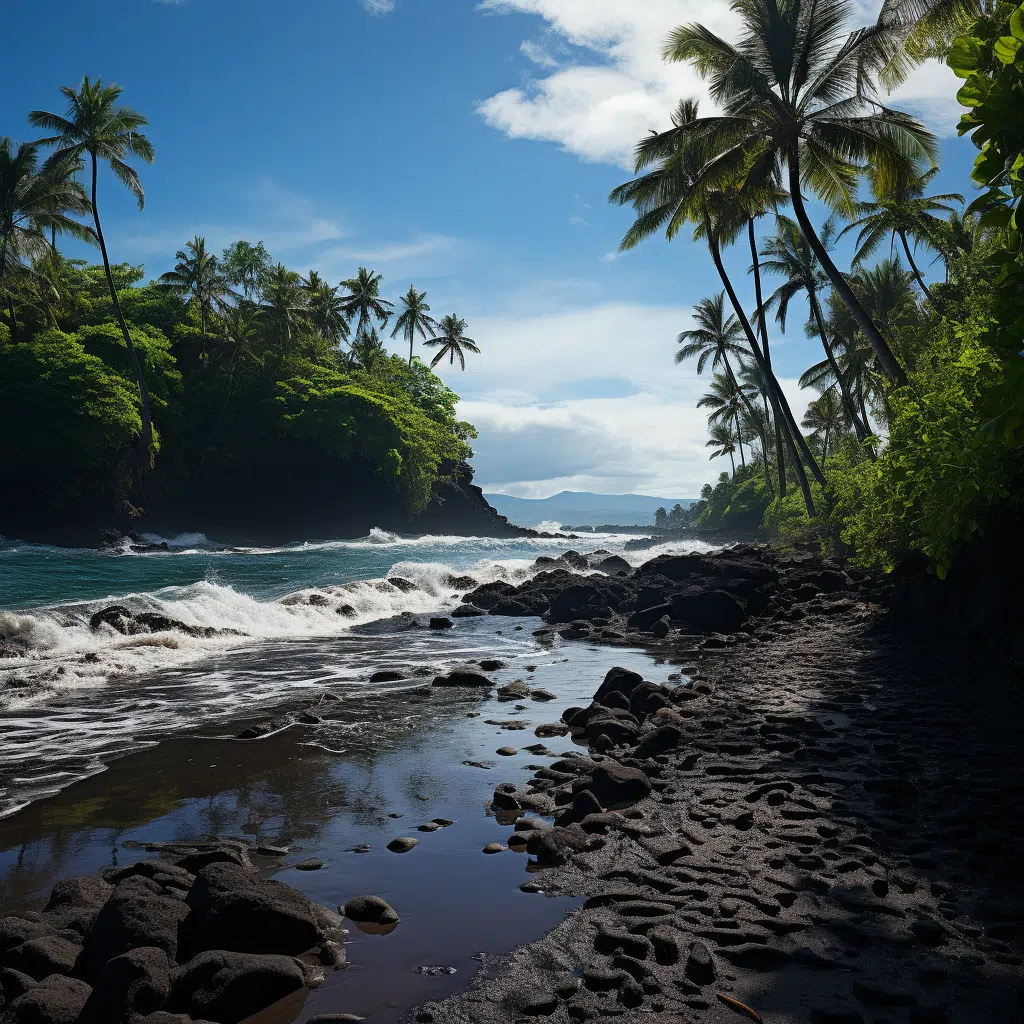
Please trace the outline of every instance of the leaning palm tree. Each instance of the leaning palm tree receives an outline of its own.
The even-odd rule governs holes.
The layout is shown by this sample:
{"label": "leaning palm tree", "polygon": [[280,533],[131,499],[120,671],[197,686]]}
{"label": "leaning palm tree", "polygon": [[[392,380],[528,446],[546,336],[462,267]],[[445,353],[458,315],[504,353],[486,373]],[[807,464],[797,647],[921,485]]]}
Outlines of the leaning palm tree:
{"label": "leaning palm tree", "polygon": [[341,282],[341,286],[349,292],[344,301],[344,310],[349,319],[357,317],[357,334],[366,332],[374,318],[382,328],[392,316],[393,303],[380,297],[380,287],[382,276],[360,266],[356,277]]}
{"label": "leaning palm tree", "polygon": [[[776,219],[776,235],[766,241],[762,251],[763,267],[768,273],[783,277],[783,282],[766,301],[766,307],[776,306],[776,318],[784,333],[790,302],[802,293],[806,296],[812,321],[838,383],[847,414],[862,441],[868,436],[867,426],[861,424],[856,412],[851,394],[836,361],[819,300],[820,291],[828,286],[827,278],[812,250],[796,223],[787,217],[780,215]],[[834,226],[828,221],[822,231],[822,243],[827,249],[831,246],[834,236]]]}
{"label": "leaning palm tree", "polygon": [[409,366],[412,366],[414,342],[417,332],[424,341],[429,336],[434,337],[439,326],[429,315],[430,307],[426,302],[426,292],[416,292],[415,287],[410,286],[408,293],[401,298],[402,311],[398,317],[391,338],[396,337],[400,331],[409,343]]}
{"label": "leaning palm tree", "polygon": [[709,439],[704,446],[716,448],[710,455],[711,459],[728,455],[732,466],[732,474],[735,475],[736,470],[734,456],[736,449],[736,437],[726,424],[720,423],[709,427]]}
{"label": "leaning palm tree", "polygon": [[[765,360],[722,260],[721,247],[734,241],[751,217],[778,201],[780,194],[775,163],[763,160],[749,168],[741,185],[725,191],[701,183],[704,168],[699,151],[686,145],[689,133],[699,121],[695,101],[682,101],[672,116],[672,129],[643,138],[637,147],[636,178],[612,190],[609,201],[633,206],[638,215],[619,247],[627,251],[664,227],[666,238],[671,241],[686,224],[695,224],[694,239],[705,241],[753,356],[770,385],[769,396],[776,423],[784,422],[783,437],[810,515],[814,515],[812,498],[801,461],[801,454],[817,477],[821,473],[797,426],[784,392]],[[780,493],[785,493],[785,466],[779,459]]]}
{"label": "leaning palm tree", "polygon": [[222,273],[216,256],[207,250],[205,238],[197,235],[186,246],[185,250],[179,250],[176,254],[176,264],[174,269],[162,275],[157,281],[157,286],[173,293],[187,297],[195,302],[199,311],[204,354],[209,322],[216,308],[223,310],[224,298],[229,292],[228,281]]}
{"label": "leaning palm tree", "polygon": [[14,144],[9,137],[0,137],[0,293],[8,276],[26,271],[30,261],[45,257],[58,233],[94,242],[92,231],[73,218],[89,213],[91,209],[88,197],[81,185],[72,179],[78,165],[40,166],[38,143]]}
{"label": "leaning palm tree", "polygon": [[871,167],[866,171],[874,200],[856,203],[856,218],[840,233],[839,238],[855,229],[859,229],[856,241],[857,249],[852,261],[856,266],[873,254],[886,236],[890,237],[890,250],[894,247],[896,238],[900,240],[910,268],[919,287],[934,306],[934,299],[914,259],[909,241],[937,250],[946,220],[936,215],[939,211],[952,216],[957,210],[950,203],[964,203],[963,195],[953,193],[925,196],[926,188],[939,172],[938,166],[883,187]]}
{"label": "leaning palm tree", "polygon": [[137,172],[126,162],[131,156],[151,164],[155,154],[152,144],[142,130],[149,122],[140,112],[117,104],[123,90],[116,83],[104,86],[100,77],[94,82],[85,76],[78,90],[66,86],[60,88],[68,104],[65,116],[36,109],[29,114],[29,120],[36,127],[57,134],[41,141],[57,147],[46,163],[51,168],[77,168],[82,160],[87,160],[91,176],[91,206],[95,232],[116,317],[135,372],[140,396],[142,429],[139,444],[139,463],[149,462],[153,439],[152,418],[148,391],[141,364],[121,308],[112,274],[97,203],[98,165],[101,160],[108,164],[116,177],[135,197],[140,211],[144,205],[144,191]]}
{"label": "leaning palm tree", "polygon": [[743,440],[740,424],[740,417],[744,410],[743,395],[734,378],[721,374],[715,374],[709,387],[709,391],[698,400],[697,407],[711,410],[708,416],[709,425],[724,423],[727,427],[731,422],[741,458],[741,463],[745,467]]}
{"label": "leaning palm tree", "polygon": [[465,371],[465,352],[477,353],[481,352],[475,341],[466,336],[467,322],[453,313],[443,317],[438,325],[438,336],[424,340],[424,345],[428,347],[436,347],[440,349],[429,364],[433,369],[447,354],[451,366],[458,359],[461,369]]}
{"label": "leaning palm tree", "polygon": [[807,188],[834,211],[854,213],[858,166],[871,165],[884,188],[912,174],[921,159],[934,163],[936,139],[912,116],[887,108],[873,97],[873,77],[886,67],[903,43],[903,28],[883,21],[845,35],[844,25],[854,10],[849,0],[734,0],[733,9],[743,22],[739,41],[732,45],[701,24],[682,25],[673,31],[663,52],[667,60],[691,64],[710,83],[710,92],[723,114],[699,119],[685,129],[687,137],[676,160],[693,150],[703,167],[699,184],[717,186],[743,179],[766,160],[787,171],[790,196],[798,224],[837,292],[849,306],[860,329],[874,349],[884,373],[897,385],[906,384],[906,373],[820,241],[806,208],[802,189]]}

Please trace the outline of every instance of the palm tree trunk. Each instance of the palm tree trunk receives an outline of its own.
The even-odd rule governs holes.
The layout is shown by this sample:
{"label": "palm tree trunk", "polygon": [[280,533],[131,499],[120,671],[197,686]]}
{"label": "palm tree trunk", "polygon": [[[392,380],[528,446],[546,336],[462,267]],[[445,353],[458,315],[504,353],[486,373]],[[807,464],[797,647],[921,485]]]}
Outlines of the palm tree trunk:
{"label": "palm tree trunk", "polygon": [[742,468],[746,468],[743,446],[743,441],[738,413],[734,417],[738,444],[741,457],[741,464]]}
{"label": "palm tree trunk", "polygon": [[[756,422],[756,413],[752,403],[748,397],[739,386],[738,382],[729,360],[727,352],[723,350],[722,354],[727,376],[735,392],[743,403],[751,419]],[[736,416],[737,434],[739,434],[739,420]],[[763,445],[765,444],[765,438],[762,436],[761,440]],[[741,459],[742,457],[742,446],[741,448]]]}
{"label": "palm tree trunk", "polygon": [[729,451],[730,460],[732,469],[732,476],[735,477],[736,470],[734,457],[732,448]]}
{"label": "palm tree trunk", "polygon": [[868,414],[866,408],[864,397],[863,389],[862,385],[858,385],[858,399],[863,419],[865,424],[869,424]]}
{"label": "palm tree trunk", "polygon": [[845,410],[855,429],[859,441],[863,442],[867,435],[866,429],[862,424],[858,416],[846,381],[841,372],[828,336],[815,289],[812,287],[808,289],[808,301],[830,366],[838,384]]}
{"label": "palm tree trunk", "polygon": [[414,336],[414,332],[410,329],[409,340],[409,362],[408,364],[411,369],[412,362],[413,358]]}
{"label": "palm tree trunk", "polygon": [[[112,300],[116,317],[133,364],[140,395],[142,427],[138,449],[140,469],[148,460],[153,440],[152,418],[149,397],[140,361],[122,312],[113,279],[97,206],[97,184],[98,170],[96,153],[91,153],[92,174],[91,197],[95,229],[102,256],[105,274]],[[141,471],[139,477],[141,482]]]}
{"label": "palm tree trunk", "polygon": [[12,297],[8,296],[7,303],[8,324],[11,343],[18,343],[20,332],[15,305]]}
{"label": "palm tree trunk", "polygon": [[925,283],[911,253],[905,231],[898,231],[910,267],[919,286],[931,304],[935,307],[935,302],[934,297]]}
{"label": "palm tree trunk", "polygon": [[[763,300],[758,252],[753,217],[748,219],[748,239],[751,252],[758,320],[763,347],[764,365],[771,371],[771,359]],[[773,417],[776,439],[776,460],[779,483],[779,492],[781,497],[786,496],[786,484],[785,456],[782,438],[783,427],[777,416]]]}
{"label": "palm tree trunk", "polygon": [[[774,374],[765,368],[763,355],[760,351],[755,337],[722,262],[719,246],[714,234],[709,233],[709,247],[717,270],[739,321],[758,363],[766,377],[771,394],[770,398],[776,419],[782,415],[781,406],[785,400]],[[790,456],[805,502],[808,514],[812,519],[817,515],[807,479],[790,430],[786,430],[785,434]]]}
{"label": "palm tree trunk", "polygon": [[793,146],[788,155],[789,181],[792,205],[803,234],[829,278],[836,291],[844,301],[873,350],[884,373],[897,387],[907,384],[907,376],[894,354],[867,312],[861,304],[844,276],[832,260],[816,233],[807,213],[801,192],[798,150]]}
{"label": "palm tree trunk", "polygon": [[[746,237],[751,247],[751,265],[754,270],[754,296],[758,304],[758,326],[761,331],[761,343],[764,347],[765,366],[771,371],[771,349],[768,343],[768,326],[765,320],[764,300],[761,290],[761,262],[758,256],[758,242],[754,229],[754,218],[749,216],[746,220]],[[775,427],[775,467],[778,474],[778,492],[780,498],[785,498],[785,452],[782,446],[782,424],[773,416]]]}

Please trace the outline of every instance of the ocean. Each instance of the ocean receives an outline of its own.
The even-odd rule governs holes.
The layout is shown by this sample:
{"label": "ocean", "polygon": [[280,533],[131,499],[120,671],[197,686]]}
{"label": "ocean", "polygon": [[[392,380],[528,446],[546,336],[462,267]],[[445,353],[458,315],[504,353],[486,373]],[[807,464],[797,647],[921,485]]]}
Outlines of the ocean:
{"label": "ocean", "polygon": [[[527,660],[537,641],[513,619],[458,620],[458,628],[441,633],[409,627],[408,615],[425,616],[453,609],[470,586],[493,580],[522,581],[532,574],[538,555],[556,555],[570,547],[586,553],[602,549],[624,555],[636,565],[665,550],[707,550],[700,542],[626,553],[627,536],[590,534],[573,541],[543,538],[496,539],[432,536],[409,539],[375,530],[364,539],[257,548],[227,548],[197,533],[166,539],[167,551],[65,549],[7,541],[0,543],[0,642],[13,656],[0,658],[0,817],[102,770],[116,758],[178,735],[233,735],[229,728],[240,721],[270,715],[278,709],[340,698],[352,715],[332,715],[335,727],[316,740],[333,750],[346,743],[346,716],[357,733],[367,705],[386,718],[401,719],[407,712],[401,693],[422,685],[436,671],[477,657],[501,655]],[[91,616],[112,603],[217,630],[216,636],[192,637],[177,630],[126,637],[105,625],[90,627]],[[400,667],[410,678],[387,684],[369,684],[369,675],[385,667]]]}

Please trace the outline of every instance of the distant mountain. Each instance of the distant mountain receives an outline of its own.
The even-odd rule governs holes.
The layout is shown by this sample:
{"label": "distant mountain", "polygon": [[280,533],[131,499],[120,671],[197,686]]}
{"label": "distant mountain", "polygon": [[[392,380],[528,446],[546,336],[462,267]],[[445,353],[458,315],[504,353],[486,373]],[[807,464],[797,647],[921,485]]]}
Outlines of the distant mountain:
{"label": "distant mountain", "polygon": [[650,526],[654,524],[655,511],[660,507],[671,509],[677,502],[686,508],[696,499],[680,499],[631,494],[604,494],[564,491],[545,499],[527,499],[501,494],[485,493],[486,500],[511,522],[524,527],[536,527],[543,523],[555,522],[567,526],[635,525]]}

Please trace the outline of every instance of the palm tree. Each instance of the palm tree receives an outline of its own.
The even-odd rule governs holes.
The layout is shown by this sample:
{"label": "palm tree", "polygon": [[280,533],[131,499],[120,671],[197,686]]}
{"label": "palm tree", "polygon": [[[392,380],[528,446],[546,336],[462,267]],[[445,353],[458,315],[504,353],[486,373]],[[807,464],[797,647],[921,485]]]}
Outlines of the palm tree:
{"label": "palm tree", "polygon": [[466,336],[467,322],[453,314],[443,316],[439,324],[437,336],[425,340],[424,345],[428,347],[440,347],[429,366],[434,367],[448,354],[451,366],[458,359],[462,370],[465,371],[465,352],[470,352],[479,354],[480,350],[475,341]]}
{"label": "palm tree", "polygon": [[693,358],[697,358],[697,373],[702,374],[710,358],[712,371],[723,365],[729,378],[736,381],[729,359],[730,354],[739,359],[748,352],[741,342],[743,332],[738,320],[733,314],[726,317],[724,307],[725,291],[699,301],[693,308],[693,315],[697,326],[678,335],[677,341],[680,347],[675,356],[676,365]]}
{"label": "palm tree", "polygon": [[[832,340],[837,363],[859,410],[859,419],[867,428],[870,436],[875,434],[868,411],[868,404],[875,421],[884,420],[887,415],[886,396],[874,351],[859,332],[847,306],[833,292],[828,295],[828,314],[826,318],[826,329]],[[851,275],[851,284],[874,317],[885,322],[890,316],[884,297],[862,279],[862,271]],[[800,387],[812,387],[821,392],[838,382],[831,363],[826,359],[811,367],[800,377]],[[909,286],[909,274],[904,279],[904,289],[913,301]],[[874,458],[873,448],[867,447],[868,456]]]}
{"label": "palm tree", "polygon": [[429,316],[430,306],[425,302],[426,292],[417,292],[414,287],[410,286],[408,293],[401,298],[402,311],[397,320],[391,336],[393,339],[401,331],[409,345],[409,367],[412,363],[414,342],[417,331],[425,341],[429,332],[430,337],[434,337],[438,328],[437,323]]}
{"label": "palm tree", "polygon": [[378,363],[385,355],[384,347],[375,327],[358,332],[351,346],[351,355],[358,366],[367,371],[372,373]]}
{"label": "palm tree", "polygon": [[[51,249],[55,233],[65,233],[86,241],[95,241],[92,231],[71,216],[89,214],[91,207],[85,190],[72,178],[78,167],[39,166],[39,143],[23,143],[15,145],[9,137],[0,137],[0,292],[9,274],[23,272],[26,261],[43,257]],[[50,242],[45,238],[48,230],[51,234]]]}
{"label": "palm tree", "polygon": [[736,450],[736,437],[725,423],[718,423],[709,428],[709,439],[704,446],[716,448],[710,457],[712,459],[726,455],[730,457],[733,475],[735,475],[735,467],[734,454]]}
{"label": "palm tree", "polygon": [[[671,241],[688,222],[696,225],[693,237],[705,241],[755,360],[770,383],[769,397],[776,422],[785,422],[784,438],[810,515],[814,516],[813,501],[800,458],[801,453],[817,476],[821,472],[800,433],[780,385],[765,360],[722,261],[721,246],[732,241],[755,213],[770,206],[779,196],[776,165],[763,161],[745,177],[742,187],[725,192],[701,184],[703,165],[699,151],[686,145],[688,134],[699,121],[695,101],[682,101],[672,116],[673,127],[662,133],[654,133],[637,144],[636,178],[612,190],[610,201],[634,207],[638,215],[619,247],[627,251],[664,227],[666,238]],[[780,491],[785,487],[784,467],[780,464]],[[640,174],[653,164],[654,169]]]}
{"label": "palm tree", "polygon": [[[776,318],[784,333],[790,301],[802,292],[806,295],[812,320],[840,389],[848,416],[862,442],[867,436],[867,427],[861,424],[855,410],[852,397],[836,361],[824,321],[819,300],[820,289],[827,287],[827,279],[810,246],[794,221],[782,215],[776,217],[777,234],[766,242],[762,251],[764,269],[769,273],[784,277],[783,282],[767,300],[766,307],[776,305]],[[828,249],[832,243],[834,229],[830,220],[822,231],[822,244]]]}
{"label": "palm tree", "polygon": [[263,317],[269,326],[271,334],[276,337],[279,356],[283,357],[290,348],[294,332],[302,324],[306,310],[303,294],[300,285],[300,275],[279,263],[268,272],[263,287],[263,301],[261,307]]}
{"label": "palm tree", "polygon": [[316,271],[311,271],[308,277],[302,281],[302,287],[307,297],[307,320],[314,331],[332,347],[336,347],[342,340],[347,340],[350,333],[350,327],[345,311],[345,298],[341,295],[338,287],[329,285]]}
{"label": "palm tree", "polygon": [[65,116],[39,110],[30,112],[29,120],[35,127],[58,134],[41,142],[58,147],[46,163],[52,169],[77,168],[87,156],[91,175],[91,204],[96,239],[100,247],[107,282],[117,320],[136,375],[140,396],[142,427],[139,448],[140,463],[148,462],[153,440],[152,418],[149,397],[140,361],[121,309],[111,270],[97,203],[98,164],[101,160],[108,164],[116,177],[135,197],[140,211],[144,206],[144,191],[137,173],[126,161],[132,156],[152,164],[155,153],[152,145],[142,130],[149,122],[140,112],[117,104],[123,90],[116,84],[104,86],[100,77],[93,83],[86,75],[78,91],[66,86],[60,88],[68,104]]}
{"label": "palm tree", "polygon": [[828,458],[830,437],[842,432],[846,422],[843,405],[833,386],[824,391],[820,397],[809,404],[802,422],[803,427],[822,439],[822,459]]}
{"label": "palm tree", "polygon": [[721,374],[714,374],[708,393],[697,402],[697,408],[707,408],[712,410],[708,417],[709,424],[713,425],[718,423],[733,424],[735,429],[735,436],[741,458],[741,463],[745,467],[740,419],[744,398],[735,378]]}
{"label": "palm tree", "polygon": [[372,318],[376,319],[382,328],[392,316],[393,303],[380,297],[381,275],[360,267],[356,277],[341,282],[341,287],[348,290],[349,294],[344,298],[344,310],[349,319],[358,314],[357,325],[357,334],[366,332]]}
{"label": "palm tree", "polygon": [[935,214],[941,212],[952,215],[957,211],[948,203],[965,201],[962,195],[950,193],[925,196],[926,188],[939,172],[939,167],[933,167],[921,173],[887,186],[880,182],[871,167],[867,170],[874,201],[856,203],[855,211],[858,216],[840,233],[839,238],[855,228],[860,228],[856,241],[857,250],[852,260],[855,266],[871,255],[886,236],[890,236],[892,248],[898,236],[918,286],[934,306],[934,299],[914,260],[909,241],[935,249],[946,221]]}
{"label": "palm tree", "polygon": [[873,320],[885,335],[892,337],[903,327],[919,321],[921,313],[911,283],[913,274],[903,269],[898,259],[882,259],[873,267],[859,269],[850,275],[850,284],[862,304],[870,313]]}
{"label": "palm tree", "polygon": [[700,24],[682,25],[673,31],[663,52],[667,60],[689,63],[710,83],[710,92],[723,114],[699,119],[685,129],[687,137],[678,156],[694,150],[703,168],[699,183],[714,186],[744,178],[766,161],[787,169],[790,196],[799,226],[837,292],[850,307],[860,329],[874,349],[884,373],[898,386],[906,383],[906,373],[820,241],[805,206],[802,187],[809,188],[833,210],[854,213],[857,166],[872,165],[883,187],[910,176],[922,159],[935,163],[936,139],[916,118],[885,107],[871,96],[872,76],[884,69],[902,44],[903,29],[884,20],[846,35],[843,27],[851,7],[845,0],[745,0],[734,7],[744,22],[739,40],[734,46]]}
{"label": "palm tree", "polygon": [[[747,221],[747,234],[752,263],[751,267],[755,289],[756,312],[764,360],[764,370],[761,374],[763,390],[766,402],[769,388],[768,377],[772,375],[772,360],[763,299],[758,247],[755,229],[755,211],[751,211]],[[783,424],[777,416],[774,421],[776,465],[781,497],[785,497],[787,490],[783,434]],[[762,436],[763,449],[767,456],[767,433]],[[766,419],[770,419],[766,404],[765,411]],[[761,214],[769,213],[767,205]],[[766,425],[771,428],[770,422]]]}
{"label": "palm tree", "polygon": [[186,245],[186,249],[176,252],[177,262],[174,269],[162,275],[157,282],[158,286],[168,291],[188,297],[196,302],[200,313],[201,332],[203,337],[204,355],[209,321],[215,307],[223,308],[223,297],[229,292],[228,281],[222,273],[216,256],[207,251],[205,238],[197,235]]}
{"label": "palm tree", "polygon": [[[761,443],[760,452],[752,446],[752,458],[755,462],[759,456],[763,462],[765,478],[770,493],[774,499],[775,491],[773,483],[771,460],[773,443],[771,418],[766,405],[762,406],[752,405],[750,409],[746,410],[741,419],[742,424],[748,438],[755,435],[760,438]],[[745,387],[741,377],[741,387]]]}
{"label": "palm tree", "polygon": [[262,288],[271,269],[271,257],[261,240],[254,244],[240,239],[224,250],[220,259],[221,268],[227,279],[232,285],[242,286],[245,300],[253,303],[259,298]]}

